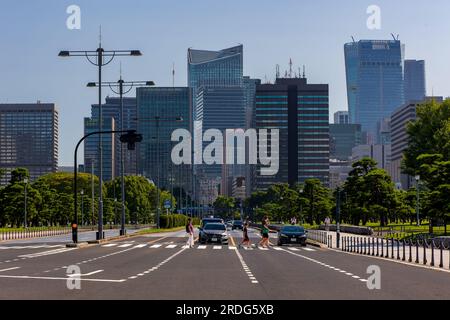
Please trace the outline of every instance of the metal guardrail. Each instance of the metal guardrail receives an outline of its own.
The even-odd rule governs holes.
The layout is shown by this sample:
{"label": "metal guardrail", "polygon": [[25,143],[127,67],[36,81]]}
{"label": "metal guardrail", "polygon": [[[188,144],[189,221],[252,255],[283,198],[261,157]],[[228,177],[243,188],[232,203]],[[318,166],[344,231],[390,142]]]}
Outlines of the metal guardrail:
{"label": "metal guardrail", "polygon": [[[430,239],[430,240],[423,239],[411,240],[397,240],[393,238],[389,239],[371,237],[345,236],[342,239],[342,251],[364,255],[374,256],[388,258],[396,260],[406,261],[412,263],[427,265],[434,267],[444,268],[446,264],[450,270],[450,241]],[[444,261],[444,251],[448,254],[448,262]]]}
{"label": "metal guardrail", "polygon": [[330,248],[334,247],[333,246],[333,236],[328,234],[326,231],[314,230],[308,230],[307,237],[309,239],[326,245]]}
{"label": "metal guardrail", "polygon": [[[46,228],[38,229],[34,228],[32,229],[26,230],[0,231],[0,241],[14,240],[29,239],[47,237],[71,234],[72,230],[70,227],[64,227],[50,228],[44,227]],[[145,224],[141,225],[126,225],[126,229],[130,230],[131,229],[137,230],[140,229],[154,228],[156,225],[150,225]],[[97,230],[97,226],[83,226],[78,230],[81,232],[86,232],[93,231]],[[112,225],[105,225],[103,230],[113,230],[120,229],[120,226]]]}

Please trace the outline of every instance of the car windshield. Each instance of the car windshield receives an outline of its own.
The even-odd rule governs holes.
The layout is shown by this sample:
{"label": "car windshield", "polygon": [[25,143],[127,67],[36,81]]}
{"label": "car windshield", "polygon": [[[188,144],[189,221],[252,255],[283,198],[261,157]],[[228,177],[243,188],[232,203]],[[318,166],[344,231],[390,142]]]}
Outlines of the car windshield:
{"label": "car windshield", "polygon": [[242,221],[234,221],[233,224],[238,225],[242,225],[243,224]]}
{"label": "car windshield", "polygon": [[207,230],[211,230],[226,231],[226,227],[222,224],[216,223],[208,223],[205,227],[204,229]]}
{"label": "car windshield", "polygon": [[300,233],[304,233],[304,229],[303,227],[293,226],[285,226],[287,227],[283,227],[281,231],[284,232],[291,232]]}
{"label": "car windshield", "polygon": [[203,222],[204,227],[206,224],[213,223],[221,223],[221,219],[204,219]]}

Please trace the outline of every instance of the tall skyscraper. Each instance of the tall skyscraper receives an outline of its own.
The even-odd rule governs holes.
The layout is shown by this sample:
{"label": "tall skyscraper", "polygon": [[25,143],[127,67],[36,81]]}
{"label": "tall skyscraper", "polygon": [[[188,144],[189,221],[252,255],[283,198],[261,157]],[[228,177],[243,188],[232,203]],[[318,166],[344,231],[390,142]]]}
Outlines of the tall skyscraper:
{"label": "tall skyscraper", "polygon": [[[251,116],[245,102],[251,103],[251,90],[254,85],[251,78],[244,80],[243,73],[243,45],[236,46],[218,51],[188,49],[188,85],[192,90],[193,119],[203,121],[204,131],[210,128],[222,129],[224,125],[228,125],[227,129],[240,128],[246,128],[246,117]],[[217,174],[221,172],[226,172],[234,176],[236,168],[224,170],[219,166],[215,166],[195,165],[194,170],[195,180],[200,179],[211,179],[216,182]],[[211,127],[217,119],[219,105],[220,104],[223,119],[218,123],[219,127]],[[211,185],[211,181],[206,181],[201,183],[198,181],[193,185]],[[227,194],[227,188],[221,187],[220,189],[223,194]],[[237,120],[237,122],[229,126],[232,120]],[[214,114],[214,119],[207,119]],[[203,110],[206,114],[199,114]],[[239,121],[236,116],[242,117]],[[232,114],[237,111],[236,115]]]}
{"label": "tall skyscraper", "polygon": [[352,154],[352,149],[356,146],[362,143],[361,129],[361,125],[357,124],[330,124],[330,159],[333,159],[341,161],[347,161],[351,158]]}
{"label": "tall skyscraper", "polygon": [[[246,108],[245,91],[243,87],[230,87],[212,88],[202,87],[198,89],[196,109],[195,115],[196,115],[195,121],[202,121],[202,134],[210,129],[219,129],[222,133],[225,138],[226,129],[246,129]],[[225,180],[236,175],[245,176],[245,165],[214,164],[212,165],[204,164],[197,167],[199,176],[209,179],[215,180],[220,177],[226,185]],[[210,142],[205,141],[202,146],[202,151]],[[224,195],[228,193],[227,188],[221,190]],[[223,170],[222,166],[228,166],[227,170]],[[223,176],[223,172],[226,172],[227,176]]]}
{"label": "tall skyscraper", "polygon": [[[102,105],[103,117],[110,118],[114,118],[115,127],[116,131],[122,129],[121,121],[120,98],[114,97],[106,97],[105,104]],[[124,130],[136,130],[137,126],[137,113],[136,98],[130,98],[127,97],[123,98],[124,112],[124,122],[123,126]],[[137,174],[137,154],[136,150],[128,150],[125,144],[124,159],[125,175],[133,175]],[[115,137],[115,148],[114,153],[115,157],[114,176],[120,176],[120,163],[121,159],[120,144],[120,135],[116,134]],[[94,120],[99,118],[99,109],[98,104],[93,104],[91,108],[91,116]]]}
{"label": "tall skyscraper", "polygon": [[138,146],[138,172],[151,180],[157,185],[159,184],[160,188],[171,191],[176,188],[180,187],[188,193],[191,189],[191,166],[186,164],[180,165],[175,165],[172,160],[171,155],[173,147],[178,143],[171,141],[173,131],[177,129],[186,129],[191,131],[191,92],[189,88],[185,87],[150,87],[146,88],[137,88],[138,132],[143,135],[143,140]]}
{"label": "tall skyscraper", "polygon": [[[103,171],[103,178],[106,182],[114,179],[119,175],[117,174],[118,168],[117,161],[118,151],[117,143],[118,139],[116,134],[104,134],[102,137],[103,159],[103,163],[102,167]],[[99,160],[99,135],[94,135],[87,138],[84,143],[84,163],[85,171],[91,173],[91,169],[93,168],[94,175],[99,176],[100,171]],[[99,118],[94,116],[90,118],[84,118],[84,134],[86,135],[99,130]],[[117,128],[114,117],[108,116],[104,116],[102,130],[105,131],[115,131]]]}
{"label": "tall skyscraper", "polygon": [[358,42],[347,43],[344,48],[345,54],[347,85],[347,90],[350,119],[351,123],[360,124],[369,144],[375,143],[377,136],[377,124],[379,120],[389,117],[396,108],[404,103],[404,47],[399,40],[362,40]]}
{"label": "tall skyscraper", "polygon": [[405,60],[404,80],[405,82],[405,102],[407,103],[411,101],[421,101],[425,99],[426,93],[426,83],[425,60]]}
{"label": "tall skyscraper", "polygon": [[284,78],[277,79],[275,84],[264,84],[257,87],[256,100],[256,129],[279,129],[280,140],[279,145],[279,171],[277,175],[271,176],[261,176],[258,168],[257,177],[257,189],[264,190],[274,183],[288,183],[292,185],[303,182],[308,179],[313,178],[319,179],[327,185],[329,181],[329,155],[330,151],[329,138],[329,90],[327,84],[308,84],[306,78]]}
{"label": "tall skyscraper", "polygon": [[17,168],[26,168],[29,170],[31,182],[41,176],[50,173],[57,172],[58,168],[58,126],[59,120],[57,107],[53,104],[38,103],[34,104],[0,104],[0,169],[6,170],[6,174],[0,179],[0,185],[4,185],[8,184],[11,178],[11,171]]}
{"label": "tall skyscraper", "polygon": [[348,124],[350,123],[349,112],[347,111],[339,111],[335,113],[334,114],[334,124]]}

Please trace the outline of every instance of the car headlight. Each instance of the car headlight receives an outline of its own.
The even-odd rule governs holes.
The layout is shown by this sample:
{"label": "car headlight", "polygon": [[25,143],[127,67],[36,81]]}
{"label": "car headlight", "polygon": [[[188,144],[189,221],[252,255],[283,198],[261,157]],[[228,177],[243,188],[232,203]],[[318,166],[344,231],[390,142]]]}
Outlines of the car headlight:
{"label": "car headlight", "polygon": [[281,234],[281,237],[283,237],[287,238],[288,236],[284,234]]}
{"label": "car headlight", "polygon": [[224,237],[228,237],[228,234],[227,233],[223,233],[222,236]]}

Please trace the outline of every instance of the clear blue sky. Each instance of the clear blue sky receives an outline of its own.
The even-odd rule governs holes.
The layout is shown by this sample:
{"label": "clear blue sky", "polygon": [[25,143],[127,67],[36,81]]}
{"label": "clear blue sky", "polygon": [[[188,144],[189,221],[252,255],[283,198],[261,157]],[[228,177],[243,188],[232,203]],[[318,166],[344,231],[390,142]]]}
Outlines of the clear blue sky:
{"label": "clear blue sky", "polygon": [[[160,86],[171,85],[172,62],[177,66],[176,85],[186,86],[186,52],[188,47],[216,50],[240,43],[244,44],[244,73],[253,77],[274,79],[277,62],[285,70],[291,57],[296,66],[306,65],[307,75],[310,82],[330,84],[330,113],[347,108],[343,46],[353,36],[357,39],[391,39],[390,33],[399,34],[402,42],[406,44],[406,59],[426,59],[428,94],[449,96],[448,81],[450,66],[450,20],[447,15],[450,10],[450,2],[446,0],[421,1],[413,0],[247,0],[120,0],[40,0],[36,0],[1,1],[0,8],[0,102],[56,102],[60,111],[60,165],[72,165],[73,148],[83,131],[83,117],[90,115],[90,105],[98,100],[96,91],[85,87],[86,82],[97,80],[96,69],[81,58],[61,59],[56,56],[59,50],[96,49],[99,25],[103,27],[103,45],[105,49],[140,49],[145,54],[142,58],[122,58],[125,80],[153,80]],[[66,8],[73,3],[81,7],[82,19],[81,30],[67,30],[66,25]],[[366,28],[367,7],[373,4],[381,6],[382,30],[372,31]],[[105,68],[104,79],[114,82],[119,76],[119,60]]]}

